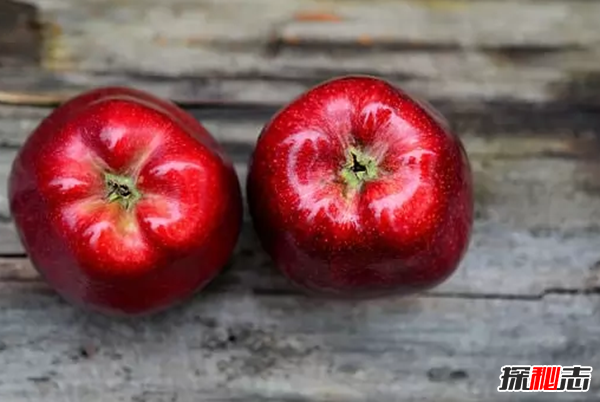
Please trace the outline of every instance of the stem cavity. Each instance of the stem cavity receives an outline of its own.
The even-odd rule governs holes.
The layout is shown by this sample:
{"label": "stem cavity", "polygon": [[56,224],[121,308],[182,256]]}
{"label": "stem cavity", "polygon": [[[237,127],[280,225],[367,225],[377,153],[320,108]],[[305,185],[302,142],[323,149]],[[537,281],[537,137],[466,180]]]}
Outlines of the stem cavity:
{"label": "stem cavity", "polygon": [[130,210],[141,197],[141,193],[136,189],[134,181],[132,178],[125,176],[121,176],[110,173],[105,173],[105,181],[107,192],[106,198],[108,202],[118,202],[126,210]]}
{"label": "stem cavity", "polygon": [[350,190],[359,190],[363,183],[376,179],[378,175],[378,167],[375,158],[360,150],[354,147],[350,147],[347,153],[346,163],[342,167],[340,174],[343,180]]}

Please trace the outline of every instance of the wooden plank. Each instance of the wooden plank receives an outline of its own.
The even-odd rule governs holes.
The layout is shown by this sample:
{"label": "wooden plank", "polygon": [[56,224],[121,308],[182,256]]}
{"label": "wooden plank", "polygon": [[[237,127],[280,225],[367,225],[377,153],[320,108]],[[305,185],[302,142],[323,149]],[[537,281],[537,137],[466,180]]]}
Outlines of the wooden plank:
{"label": "wooden plank", "polygon": [[[4,91],[31,91],[46,94],[71,88],[75,90],[116,82],[137,86],[153,86],[173,97],[199,102],[208,100],[255,101],[281,103],[320,80],[347,73],[366,73],[386,76],[429,98],[476,99],[512,98],[536,102],[581,97],[598,105],[598,63],[600,52],[595,16],[600,14],[600,3],[584,1],[560,2],[519,2],[445,0],[442,8],[435,2],[398,1],[394,2],[380,0],[376,7],[356,2],[262,0],[258,3],[239,0],[215,3],[207,1],[189,2],[183,0],[136,2],[127,2],[114,7],[112,1],[45,1],[32,2],[41,9],[46,26],[43,70],[34,73],[0,71],[0,84]],[[259,6],[262,11],[260,20],[245,17]],[[164,77],[188,77],[174,84]],[[511,21],[511,29],[507,29],[503,21]],[[215,81],[225,76],[231,80]]]}
{"label": "wooden plank", "polygon": [[[536,297],[549,291],[592,291],[600,286],[600,275],[597,268],[600,257],[597,240],[600,229],[600,207],[598,187],[598,138],[593,130],[598,128],[599,114],[556,109],[526,108],[522,110],[500,105],[481,109],[463,109],[442,104],[442,108],[455,118],[454,124],[459,128],[472,161],[476,187],[476,204],[477,218],[470,250],[457,274],[435,292],[442,294],[494,294]],[[245,183],[247,159],[262,125],[275,110],[250,110],[190,109],[223,144],[236,163],[241,183]],[[220,282],[225,289],[247,286],[257,289],[286,292],[292,291],[280,275],[272,271],[268,258],[261,252],[248,222],[229,271]],[[0,107],[0,143],[14,149],[0,149],[0,189],[6,189],[6,179],[12,159],[28,133],[50,110],[42,108],[8,107]],[[4,221],[0,226],[0,255],[24,254],[10,223],[5,190],[0,190],[0,215]],[[30,268],[24,267],[25,277],[37,277]]]}
{"label": "wooden plank", "polygon": [[[535,301],[421,297],[379,300],[359,303],[323,301],[309,298],[235,292],[205,292],[193,301],[160,316],[137,320],[117,320],[80,312],[61,301],[44,287],[36,284],[2,285],[0,301],[1,364],[12,369],[0,371],[0,397],[7,402],[28,400],[97,402],[104,401],[186,402],[207,401],[339,402],[390,401],[548,401],[545,393],[498,394],[500,367],[507,364],[571,364],[597,365],[600,360],[598,332],[600,297],[596,296],[551,296]],[[588,393],[560,393],[560,401],[596,401],[600,396],[600,378],[594,375]]]}
{"label": "wooden plank", "polygon": [[[585,227],[579,230],[564,230],[542,227],[530,231],[514,229],[507,225],[478,219],[475,225],[470,249],[456,273],[446,282],[427,293],[439,295],[460,295],[472,297],[519,297],[535,299],[549,293],[587,293],[600,291],[600,252],[597,245],[598,229]],[[292,294],[299,293],[274,268],[268,256],[261,249],[247,217],[237,248],[230,261],[228,268],[215,283],[216,288],[229,291],[252,289],[257,292]],[[40,281],[39,276],[29,262],[25,261],[14,267],[13,259],[0,259],[0,282]],[[0,225],[2,240],[2,254],[16,254],[22,250],[4,243],[8,241],[17,242],[12,227],[5,223]]]}
{"label": "wooden plank", "polygon": [[[275,63],[262,65],[248,77],[242,77],[247,71],[228,72],[224,67],[219,74],[209,71],[194,72],[192,76],[174,79],[152,76],[124,74],[105,75],[80,73],[47,73],[36,70],[21,72],[0,71],[0,103],[46,105],[59,102],[82,91],[95,87],[109,85],[126,85],[149,91],[178,102],[194,105],[210,103],[249,104],[272,106],[285,104],[312,86],[333,77],[350,73],[369,73],[368,69],[344,69],[334,59],[325,64],[338,67],[321,70],[310,67],[305,68],[300,64],[288,69]],[[568,72],[552,72],[553,76],[537,75],[531,79],[524,74],[498,74],[488,79],[480,73],[461,77],[448,74],[428,77],[395,77],[379,68],[373,68],[370,72],[387,79],[405,89],[432,100],[478,101],[500,99],[533,102],[547,102],[562,98],[563,88],[569,88],[574,85]],[[588,95],[586,102],[599,105],[600,101],[596,95]],[[585,94],[593,94],[590,88]],[[389,65],[383,57],[384,65]]]}
{"label": "wooden plank", "polygon": [[[559,112],[554,110],[536,115],[533,109],[523,111],[513,110],[502,112],[500,108],[479,110],[482,115],[470,111],[448,110],[458,131],[463,135],[467,149],[472,157],[480,193],[486,197],[486,203],[493,202],[494,208],[507,208],[502,205],[515,205],[515,212],[506,211],[504,220],[513,215],[513,221],[540,224],[544,223],[559,226],[561,222],[581,222],[588,218],[595,219],[594,211],[596,163],[594,159],[597,154],[598,145],[594,130],[600,119],[596,113],[578,113],[576,118],[569,118],[571,112],[563,113],[561,121]],[[274,110],[220,112],[216,110],[192,111],[224,145],[235,162],[239,164],[240,175],[244,175],[244,167],[262,126]],[[20,146],[28,134],[49,111],[45,109],[5,107],[0,109],[0,144],[15,148]],[[6,188],[7,175],[16,150],[0,152],[0,188]],[[4,189],[0,194],[0,216],[9,217]],[[549,200],[539,200],[536,194],[553,195],[553,208],[548,204]],[[482,125],[487,119],[498,120],[498,125],[493,124]],[[573,194],[578,194],[580,202],[572,201]],[[525,124],[516,132],[512,132],[521,124]],[[523,222],[523,215],[528,215],[529,219]],[[557,112],[553,121],[551,114]]]}
{"label": "wooden plank", "polygon": [[[600,168],[600,162],[593,160],[578,160],[550,157],[523,157],[501,154],[498,158],[486,150],[482,153],[471,152],[472,166],[476,183],[477,205],[477,213],[483,219],[508,225],[516,230],[534,230],[547,229],[566,232],[593,228],[600,223],[600,210],[597,173]],[[0,155],[0,216],[9,220],[8,204],[6,192],[7,176],[17,150],[1,150]],[[240,182],[245,185],[246,165],[252,146],[243,143],[227,142],[225,148],[235,161]],[[485,146],[485,142],[474,140],[473,148]],[[471,149],[471,138],[464,138],[467,151]],[[535,146],[539,142],[532,142]]]}
{"label": "wooden plank", "polygon": [[[430,103],[445,116],[454,130],[460,135],[476,142],[477,152],[492,152],[498,155],[538,155],[560,154],[566,157],[590,157],[595,155],[598,138],[596,133],[600,124],[600,115],[594,107],[569,103],[553,103],[539,104],[523,102],[510,102],[499,100],[484,102],[463,102],[456,100],[434,100]],[[184,109],[200,121],[221,141],[253,144],[263,126],[277,111],[281,105],[270,105],[242,106],[196,105]],[[51,108],[22,105],[0,105],[0,145],[6,147],[19,147],[37,124],[51,112]],[[169,97],[169,90],[156,85],[145,88],[158,96]],[[527,145],[514,147],[515,142]]]}
{"label": "wooden plank", "polygon": [[[109,85],[124,85],[139,88],[190,106],[213,104],[281,106],[319,82],[349,73],[378,75],[405,89],[431,101],[471,103],[492,102],[508,102],[577,105],[600,107],[600,74],[596,69],[600,56],[584,57],[559,55],[536,60],[544,67],[532,67],[526,63],[498,63],[486,56],[480,60],[478,55],[457,55],[448,59],[438,54],[423,53],[419,56],[397,57],[391,54],[383,54],[371,61],[370,57],[315,57],[286,54],[277,59],[269,60],[248,69],[241,67],[228,72],[228,67],[217,67],[219,72],[197,71],[188,76],[176,77],[130,73],[49,72],[42,70],[0,70],[0,103],[9,104],[54,105],[79,92],[95,87]],[[577,64],[568,62],[577,59]],[[426,66],[445,66],[433,68]]]}
{"label": "wooden plank", "polygon": [[9,219],[9,208],[7,194],[8,178],[12,163],[16,154],[16,150],[8,150],[0,149],[0,185],[2,188],[0,191],[0,220],[5,221]]}
{"label": "wooden plank", "polygon": [[[0,70],[0,102],[21,106],[0,106],[0,255],[0,365],[11,369],[0,371],[0,400],[95,401],[291,401],[547,401],[547,394],[499,395],[496,390],[502,364],[599,364],[600,250],[597,245],[600,228],[598,129],[600,123],[599,34],[595,24],[600,2],[583,1],[377,1],[376,5],[352,1],[190,1],[35,0],[46,20],[44,70]],[[476,182],[477,214],[471,247],[458,272],[439,288],[418,296],[356,303],[324,301],[301,296],[274,269],[259,247],[248,220],[227,271],[194,300],[159,316],[133,321],[99,317],[68,306],[43,284],[27,259],[5,257],[23,253],[10,222],[6,197],[6,175],[17,148],[49,109],[32,105],[51,105],[76,92],[94,86],[112,84],[131,85],[199,108],[189,110],[226,146],[244,183],[248,155],[261,127],[277,108],[316,82],[344,72],[378,73],[433,101],[463,137],[473,163]],[[560,401],[592,401],[600,399],[600,380],[596,375],[587,394],[560,394]],[[239,106],[234,109],[214,108],[216,102]],[[246,18],[261,7],[261,19]],[[239,108],[240,102],[259,106]]]}
{"label": "wooden plank", "polygon": [[[596,132],[600,116],[592,111],[548,107],[544,108],[514,104],[483,105],[470,107],[456,103],[439,103],[440,108],[450,119],[462,135],[472,161],[475,180],[477,221],[470,250],[457,274],[437,292],[450,293],[523,295],[536,296],[553,289],[569,291],[590,291],[600,286],[600,276],[596,267],[600,258],[597,239],[600,228],[600,208],[597,173],[600,168],[597,156],[599,148]],[[19,147],[33,128],[50,110],[45,108],[2,106],[0,110],[0,143],[6,147],[0,150],[0,213],[4,222],[0,227],[0,255],[24,254],[11,225],[5,190],[9,167]],[[222,143],[235,162],[241,182],[245,184],[246,162],[262,126],[276,109],[208,109],[190,110]],[[272,272],[267,257],[261,252],[248,223],[241,240],[230,273],[225,276],[221,286],[235,288],[244,285],[287,292],[292,291],[277,273]]]}
{"label": "wooden plank", "polygon": [[[380,45],[395,48],[420,48],[476,47],[491,48],[531,47],[534,50],[550,50],[564,47],[597,46],[598,32],[594,27],[597,14],[600,10],[597,3],[571,1],[558,3],[530,3],[509,1],[505,2],[489,1],[466,2],[462,1],[446,2],[446,7],[437,7],[429,2],[401,1],[384,3],[375,7],[371,4],[357,3],[334,9],[340,20],[334,23],[324,23],[320,21],[294,21],[284,25],[280,33],[282,40],[292,43],[358,44],[363,46]],[[510,20],[510,29],[505,25]]]}
{"label": "wooden plank", "polygon": [[[400,1],[380,1],[373,3],[312,0],[294,0],[283,2],[272,0],[249,1],[245,0],[230,0],[226,2],[172,0],[168,1],[125,2],[116,7],[109,1],[45,1],[31,1],[38,6],[49,23],[56,27],[48,33],[51,49],[48,53],[48,62],[74,63],[87,69],[119,68],[140,69],[157,68],[163,72],[180,63],[164,63],[164,60],[185,60],[197,65],[208,62],[201,57],[206,48],[243,48],[253,51],[278,42],[296,44],[300,42],[342,44],[353,44],[359,47],[382,44],[397,48],[434,47],[533,47],[540,50],[567,47],[596,46],[600,35],[596,27],[596,17],[600,12],[600,4],[584,1],[552,2],[446,1],[446,7],[438,7],[434,2]],[[261,19],[246,18],[257,9],[261,10]],[[512,29],[506,29],[505,21],[510,21]],[[159,47],[163,54],[155,52]]]}
{"label": "wooden plank", "polygon": [[36,8],[29,4],[11,0],[4,0],[0,5],[0,67],[4,67],[9,66],[14,67],[28,65],[30,66],[39,63],[42,51],[42,41],[41,28],[38,14]]}
{"label": "wooden plank", "polygon": [[24,255],[26,251],[24,251],[12,222],[12,220],[3,216],[0,219],[0,255],[12,256],[17,255]]}

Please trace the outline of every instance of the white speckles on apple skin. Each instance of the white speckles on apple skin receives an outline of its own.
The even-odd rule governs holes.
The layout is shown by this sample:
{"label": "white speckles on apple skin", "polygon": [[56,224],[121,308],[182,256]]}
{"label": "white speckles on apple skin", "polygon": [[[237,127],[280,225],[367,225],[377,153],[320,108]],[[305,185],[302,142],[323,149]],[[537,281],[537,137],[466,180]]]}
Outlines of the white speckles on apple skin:
{"label": "white speckles on apple skin", "polygon": [[[11,211],[19,236],[30,259],[42,276],[58,293],[71,302],[102,313],[128,316],[155,313],[183,300],[206,285],[224,266],[239,237],[243,211],[239,183],[232,165],[214,138],[195,119],[173,104],[144,92],[124,87],[105,87],[82,93],[58,107],[32,132],[19,151],[9,175],[9,199]],[[108,200],[106,174],[128,178],[143,194],[132,207]],[[197,164],[203,170],[191,169],[189,163]],[[167,204],[166,200],[178,202],[176,206]],[[159,208],[152,201],[162,201]],[[153,195],[162,199],[149,200]],[[156,168],[154,175],[148,170]]]}
{"label": "white speckles on apple skin", "polygon": [[[282,109],[264,128],[252,157],[247,186],[250,211],[261,242],[282,272],[300,286],[314,291],[350,295],[395,292],[403,293],[435,286],[454,272],[468,246],[473,216],[473,202],[470,166],[458,137],[450,132],[432,112],[383,80],[367,77],[345,77],[326,82],[308,91]],[[373,180],[362,183],[360,190],[348,195],[337,176],[348,146],[358,147],[375,156],[380,174]]]}

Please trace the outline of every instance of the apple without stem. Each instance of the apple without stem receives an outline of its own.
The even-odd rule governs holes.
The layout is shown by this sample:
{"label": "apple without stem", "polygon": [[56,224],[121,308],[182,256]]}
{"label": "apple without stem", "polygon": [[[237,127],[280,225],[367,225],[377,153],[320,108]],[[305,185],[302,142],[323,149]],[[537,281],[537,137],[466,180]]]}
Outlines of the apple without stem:
{"label": "apple without stem", "polygon": [[247,187],[249,207],[255,228],[263,246],[280,270],[294,283],[307,290],[321,294],[348,297],[372,297],[395,293],[406,294],[430,288],[442,282],[455,271],[468,247],[473,219],[472,175],[468,158],[459,138],[450,131],[443,119],[429,106],[383,80],[365,76],[348,76],[325,82],[304,93],[277,113],[263,129],[250,163]]}
{"label": "apple without stem", "polygon": [[186,298],[209,282],[227,262],[239,236],[243,209],[240,186],[233,167],[213,137],[192,117],[172,103],[137,90],[119,87],[93,89],[70,100],[51,113],[28,138],[13,164],[9,179],[9,197],[11,213],[21,240],[33,264],[52,287],[67,300],[105,313],[132,315],[156,312]]}

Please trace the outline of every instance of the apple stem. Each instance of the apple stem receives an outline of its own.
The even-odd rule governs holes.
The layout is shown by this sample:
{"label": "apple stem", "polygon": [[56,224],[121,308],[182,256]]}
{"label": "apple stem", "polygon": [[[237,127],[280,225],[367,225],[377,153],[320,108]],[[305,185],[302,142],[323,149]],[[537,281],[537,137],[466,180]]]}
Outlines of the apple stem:
{"label": "apple stem", "polygon": [[351,190],[359,190],[363,183],[377,178],[378,169],[376,159],[364,152],[354,147],[350,147],[347,153],[347,159],[341,170],[340,174],[343,180]]}
{"label": "apple stem", "polygon": [[125,176],[121,176],[110,173],[105,173],[105,182],[107,190],[107,202],[119,202],[125,210],[130,210],[141,197],[141,193],[136,189],[134,181],[132,178]]}

